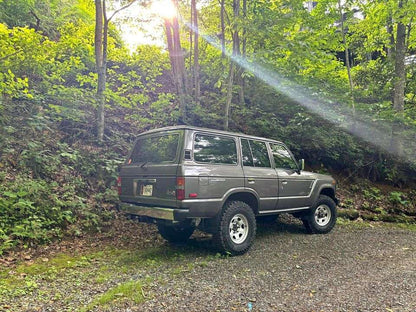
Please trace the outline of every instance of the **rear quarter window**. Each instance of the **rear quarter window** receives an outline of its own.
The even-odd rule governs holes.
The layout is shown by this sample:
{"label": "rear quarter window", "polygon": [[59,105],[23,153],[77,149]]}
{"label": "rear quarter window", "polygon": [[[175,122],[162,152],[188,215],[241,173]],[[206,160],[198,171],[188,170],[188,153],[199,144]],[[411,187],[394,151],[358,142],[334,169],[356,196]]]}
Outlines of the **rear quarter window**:
{"label": "rear quarter window", "polygon": [[233,138],[214,135],[196,134],[194,140],[194,159],[196,162],[216,164],[224,164],[237,165],[238,160],[237,157],[237,151],[236,142]]}
{"label": "rear quarter window", "polygon": [[129,164],[150,162],[151,163],[160,163],[173,162],[175,161],[178,149],[179,139],[180,137],[178,133],[167,134],[140,138],[137,140],[132,152],[128,161]]}

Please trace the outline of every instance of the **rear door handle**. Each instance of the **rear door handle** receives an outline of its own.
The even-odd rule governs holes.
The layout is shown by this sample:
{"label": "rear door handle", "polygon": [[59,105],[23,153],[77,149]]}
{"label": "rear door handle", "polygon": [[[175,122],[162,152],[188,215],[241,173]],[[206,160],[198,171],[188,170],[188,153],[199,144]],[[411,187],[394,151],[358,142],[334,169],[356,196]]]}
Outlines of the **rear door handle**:
{"label": "rear door handle", "polygon": [[254,184],[255,183],[255,179],[253,178],[249,178],[247,179],[249,184]]}
{"label": "rear door handle", "polygon": [[287,185],[288,182],[285,180],[283,181],[282,182],[283,185]]}

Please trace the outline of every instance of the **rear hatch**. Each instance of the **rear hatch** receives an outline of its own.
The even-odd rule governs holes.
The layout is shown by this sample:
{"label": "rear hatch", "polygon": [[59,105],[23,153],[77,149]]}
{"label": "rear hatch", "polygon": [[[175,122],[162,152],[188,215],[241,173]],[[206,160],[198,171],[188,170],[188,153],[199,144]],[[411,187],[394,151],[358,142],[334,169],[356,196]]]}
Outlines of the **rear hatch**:
{"label": "rear hatch", "polygon": [[165,131],[141,135],[136,141],[132,151],[125,163],[121,168],[119,181],[120,187],[119,192],[121,201],[143,205],[169,207],[176,207],[176,197],[177,175],[178,166],[181,148],[183,144],[183,130],[177,130],[173,131]]}

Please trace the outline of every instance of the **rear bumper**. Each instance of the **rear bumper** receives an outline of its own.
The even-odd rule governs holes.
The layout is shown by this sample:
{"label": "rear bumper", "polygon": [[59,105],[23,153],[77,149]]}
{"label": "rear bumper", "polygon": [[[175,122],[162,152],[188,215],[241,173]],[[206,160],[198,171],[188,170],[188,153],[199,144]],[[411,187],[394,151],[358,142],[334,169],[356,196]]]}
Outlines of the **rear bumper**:
{"label": "rear bumper", "polygon": [[182,221],[189,217],[189,209],[178,209],[158,207],[154,207],[142,206],[129,203],[120,203],[119,208],[122,212],[132,215],[151,218],[158,219],[174,221]]}

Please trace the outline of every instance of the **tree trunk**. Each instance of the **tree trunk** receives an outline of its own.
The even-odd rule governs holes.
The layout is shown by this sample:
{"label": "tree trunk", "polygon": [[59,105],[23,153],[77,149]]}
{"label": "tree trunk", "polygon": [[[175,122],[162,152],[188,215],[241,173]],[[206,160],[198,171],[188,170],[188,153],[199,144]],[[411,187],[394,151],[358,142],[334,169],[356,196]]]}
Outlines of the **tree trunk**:
{"label": "tree trunk", "polygon": [[[227,93],[225,110],[224,129],[228,130],[229,126],[229,122],[230,114],[232,99],[233,87],[234,83],[235,67],[237,67],[237,75],[240,70],[238,66],[233,64],[233,58],[230,58],[230,64],[228,80]],[[233,52],[233,57],[240,55],[240,41],[238,25],[239,21],[238,22],[240,11],[240,0],[233,0],[233,9],[234,25],[232,30]]]}
{"label": "tree trunk", "polygon": [[[247,0],[243,0],[243,10],[242,15],[244,20],[243,24],[242,39],[242,55],[245,60],[246,54],[246,28],[245,24],[246,22],[245,20],[247,16]],[[239,97],[240,103],[243,107],[245,104],[245,79],[243,75],[244,74],[244,70],[241,66],[238,74],[239,80]]]}
{"label": "tree trunk", "polygon": [[228,79],[228,83],[227,94],[225,112],[224,126],[224,130],[228,130],[229,128],[229,119],[231,106],[232,98],[234,71],[234,65],[231,59],[230,61],[230,65]]}
{"label": "tree trunk", "polygon": [[389,36],[390,45],[387,48],[387,57],[391,59],[393,58],[394,47],[395,45],[395,40],[393,32],[394,32],[393,21],[392,15],[390,11],[390,13],[388,19],[388,24],[386,27],[387,32]]}
{"label": "tree trunk", "polygon": [[105,98],[104,93],[106,85],[106,70],[104,64],[104,49],[103,45],[104,37],[104,21],[105,1],[99,0],[95,0],[96,13],[95,36],[95,43],[94,41],[95,49],[96,68],[98,76],[98,80],[96,97],[97,105],[97,139],[100,144],[103,142],[104,130],[104,122],[105,114],[104,116]]}
{"label": "tree trunk", "polygon": [[187,89],[185,84],[186,82],[184,58],[180,42],[179,29],[179,24],[176,17],[171,20],[165,18],[165,28],[168,48],[173,78],[177,92],[179,103],[179,118],[178,123],[181,124],[186,123],[186,91]]}
{"label": "tree trunk", "polygon": [[221,46],[222,56],[224,59],[225,55],[225,17],[225,0],[221,0],[221,11],[220,15],[221,21]]}
{"label": "tree trunk", "polygon": [[95,0],[96,15],[95,30],[94,45],[95,49],[96,69],[98,78],[96,98],[97,110],[97,139],[99,144],[103,143],[105,124],[105,100],[106,80],[107,56],[108,34],[108,28],[110,20],[119,12],[131,6],[131,5],[138,0],[133,0],[113,13],[109,18],[107,18],[106,5],[105,0]]}
{"label": "tree trunk", "polygon": [[191,11],[193,11],[192,18],[193,18],[192,22],[194,31],[194,46],[193,73],[194,95],[194,99],[196,104],[200,104],[200,90],[199,67],[199,46],[198,19],[198,15],[196,5],[196,0],[192,0],[191,3]]}
{"label": "tree trunk", "polygon": [[240,0],[233,0],[233,8],[234,18],[233,37],[232,35],[233,41],[233,55],[240,55],[240,42],[239,29],[238,25],[240,21],[239,22],[240,8]]}
{"label": "tree trunk", "polygon": [[356,129],[355,128],[355,121],[356,113],[355,106],[354,89],[354,85],[351,73],[351,67],[350,58],[349,47],[346,38],[346,31],[344,25],[344,19],[341,0],[338,0],[338,4],[340,17],[341,29],[342,38],[345,54],[345,61],[347,69],[347,73],[348,77],[350,93],[351,103],[352,113],[353,117],[352,130]]}
{"label": "tree trunk", "polygon": [[403,115],[404,109],[404,97],[406,77],[405,64],[406,42],[406,28],[403,23],[399,22],[397,25],[396,40],[395,51],[394,56],[395,60],[395,78],[393,96],[393,108],[396,113],[398,120],[394,121],[392,132],[391,145],[392,151],[398,155],[402,155],[403,151],[403,147],[400,140],[398,140],[398,134],[400,134],[400,128],[401,120],[400,120]]}
{"label": "tree trunk", "polygon": [[[240,48],[241,44],[240,29],[241,29],[240,10],[240,0],[233,0],[234,27],[233,30],[233,56],[239,57],[241,56],[241,52]],[[234,74],[235,76],[236,84],[240,87],[238,88],[239,102],[242,105],[244,105],[244,83],[242,75],[244,70],[239,64],[235,64],[236,69]],[[244,11],[244,5],[243,8]]]}

